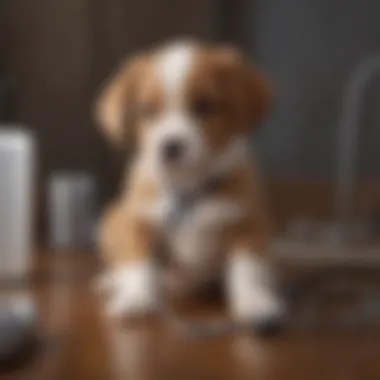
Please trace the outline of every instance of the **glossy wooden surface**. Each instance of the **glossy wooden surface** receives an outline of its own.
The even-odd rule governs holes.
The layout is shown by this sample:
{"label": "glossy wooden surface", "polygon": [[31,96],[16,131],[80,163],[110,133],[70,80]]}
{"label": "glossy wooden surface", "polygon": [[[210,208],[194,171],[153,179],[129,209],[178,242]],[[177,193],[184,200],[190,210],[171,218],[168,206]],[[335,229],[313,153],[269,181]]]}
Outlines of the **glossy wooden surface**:
{"label": "glossy wooden surface", "polygon": [[[29,288],[35,296],[41,311],[40,325],[44,342],[43,347],[32,363],[8,375],[1,374],[0,379],[50,379],[94,380],[98,379],[155,380],[250,379],[287,380],[352,380],[380,379],[380,329],[374,327],[345,331],[288,331],[279,336],[266,339],[240,334],[224,336],[203,341],[184,339],[169,332],[159,323],[152,321],[137,325],[122,326],[111,322],[102,315],[101,300],[90,292],[91,278],[97,267],[87,254],[81,256],[63,256],[59,261],[45,261],[39,264],[36,279]],[[198,304],[187,308],[192,316],[208,310],[205,305]],[[218,308],[212,306],[213,313],[218,313]],[[54,269],[57,276],[52,276]]]}

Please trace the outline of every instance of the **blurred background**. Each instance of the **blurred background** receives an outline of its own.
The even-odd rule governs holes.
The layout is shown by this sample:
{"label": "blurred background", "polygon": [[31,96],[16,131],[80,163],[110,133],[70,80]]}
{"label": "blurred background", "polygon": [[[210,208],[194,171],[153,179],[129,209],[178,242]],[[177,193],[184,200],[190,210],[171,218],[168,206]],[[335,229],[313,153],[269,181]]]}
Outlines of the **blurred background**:
{"label": "blurred background", "polygon": [[[22,0],[0,1],[0,117],[3,124],[22,124],[34,131],[38,146],[38,195],[39,237],[43,240],[46,232],[44,183],[53,170],[84,170],[95,176],[102,204],[114,194],[119,179],[120,161],[96,130],[90,112],[99,85],[122,59],[152,45],[179,36],[193,36],[201,39],[234,43],[247,54],[272,78],[277,94],[277,107],[257,138],[256,144],[273,199],[273,210],[281,220],[290,213],[312,213],[319,218],[331,218],[333,207],[332,181],[336,179],[337,161],[337,136],[345,86],[351,74],[362,61],[378,52],[380,35],[377,17],[380,7],[377,0],[346,0],[343,6],[341,1],[265,0],[202,0],[197,1],[69,0],[61,1],[39,0],[31,2]],[[374,77],[365,96],[364,112],[360,121],[359,155],[358,164],[360,174],[358,209],[363,213],[379,206],[378,164],[379,110],[376,106],[378,92],[378,78]]]}
{"label": "blurred background", "polygon": [[[272,213],[279,232],[285,232],[286,244],[278,246],[289,254],[289,240],[303,241],[323,231],[327,233],[313,241],[314,256],[325,258],[325,243],[334,243],[328,252],[342,252],[339,263],[351,262],[353,253],[355,263],[379,263],[380,247],[373,242],[378,239],[380,222],[380,109],[377,105],[380,99],[380,1],[374,0],[187,0],[0,0],[0,249],[0,264],[5,268],[15,251],[22,251],[21,260],[26,257],[49,256],[50,249],[39,249],[53,244],[74,250],[93,251],[93,246],[79,244],[72,232],[85,224],[86,244],[92,239],[99,210],[116,194],[124,158],[113,152],[98,131],[91,117],[92,106],[99,86],[122,60],[141,50],[174,38],[189,36],[208,41],[234,44],[243,51],[271,78],[276,90],[276,106],[270,118],[252,140],[259,156]],[[353,232],[372,250],[365,253],[358,248],[354,253],[348,238]],[[301,256],[307,256],[310,246],[301,246]],[[359,224],[356,229],[348,228],[353,224]]]}

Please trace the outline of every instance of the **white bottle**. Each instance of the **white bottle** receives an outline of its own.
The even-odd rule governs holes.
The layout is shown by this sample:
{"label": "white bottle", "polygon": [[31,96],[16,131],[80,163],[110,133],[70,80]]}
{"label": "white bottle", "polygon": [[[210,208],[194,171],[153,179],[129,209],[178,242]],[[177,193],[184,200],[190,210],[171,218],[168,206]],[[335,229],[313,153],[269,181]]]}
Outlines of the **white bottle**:
{"label": "white bottle", "polygon": [[93,248],[93,238],[95,219],[94,211],[95,199],[95,182],[93,178],[89,173],[77,172],[61,172],[59,171],[52,174],[48,182],[48,202],[49,224],[49,237],[50,247],[54,249],[65,250],[87,250]]}
{"label": "white bottle", "polygon": [[32,226],[34,195],[35,167],[35,143],[31,133],[15,126],[7,128],[0,126],[0,278],[24,278],[30,269],[33,246],[33,236]]}

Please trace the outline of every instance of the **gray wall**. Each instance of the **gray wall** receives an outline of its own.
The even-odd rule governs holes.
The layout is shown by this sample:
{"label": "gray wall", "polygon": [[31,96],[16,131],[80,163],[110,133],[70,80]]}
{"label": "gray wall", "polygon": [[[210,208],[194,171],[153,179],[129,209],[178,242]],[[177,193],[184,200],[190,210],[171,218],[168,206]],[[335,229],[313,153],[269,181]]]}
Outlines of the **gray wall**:
{"label": "gray wall", "polygon": [[[372,54],[380,53],[380,0],[257,0],[251,2],[251,25],[249,45],[253,55],[261,66],[271,75],[277,88],[278,102],[274,114],[258,138],[258,145],[262,155],[264,165],[269,173],[319,177],[327,178],[333,174],[334,167],[336,127],[339,120],[343,87],[350,73],[362,59]],[[361,130],[361,146],[360,169],[364,176],[380,176],[380,80],[375,80],[369,88]]]}
{"label": "gray wall", "polygon": [[[160,41],[179,35],[192,35],[208,39],[216,38],[219,28],[219,0],[193,0],[189,1],[155,0],[12,0],[4,2],[0,1],[0,60],[5,56],[6,73],[17,96],[15,118],[32,128],[37,135],[39,152],[39,176],[38,199],[41,237],[44,233],[45,215],[45,183],[51,172],[58,169],[71,170],[85,170],[94,173],[98,182],[102,201],[106,201],[115,194],[121,177],[120,172],[125,159],[112,151],[105,139],[97,132],[92,117],[93,104],[99,85],[120,62],[123,58]],[[2,48],[5,43],[7,50],[5,55]]]}

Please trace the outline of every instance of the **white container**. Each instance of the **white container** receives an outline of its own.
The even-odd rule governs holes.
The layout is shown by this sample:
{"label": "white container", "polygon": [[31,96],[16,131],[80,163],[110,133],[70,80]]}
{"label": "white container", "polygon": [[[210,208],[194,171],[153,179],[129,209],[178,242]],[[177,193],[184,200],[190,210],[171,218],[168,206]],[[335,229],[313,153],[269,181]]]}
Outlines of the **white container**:
{"label": "white container", "polygon": [[27,275],[30,268],[33,245],[32,242],[32,220],[34,197],[35,163],[35,153],[34,140],[30,132],[15,127],[11,128],[0,127],[0,278],[21,278]]}
{"label": "white container", "polygon": [[50,246],[55,249],[87,249],[92,248],[93,244],[95,217],[94,218],[95,195],[95,182],[91,175],[87,173],[73,172],[56,172],[50,178],[48,184],[48,202],[49,224],[49,238]]}

